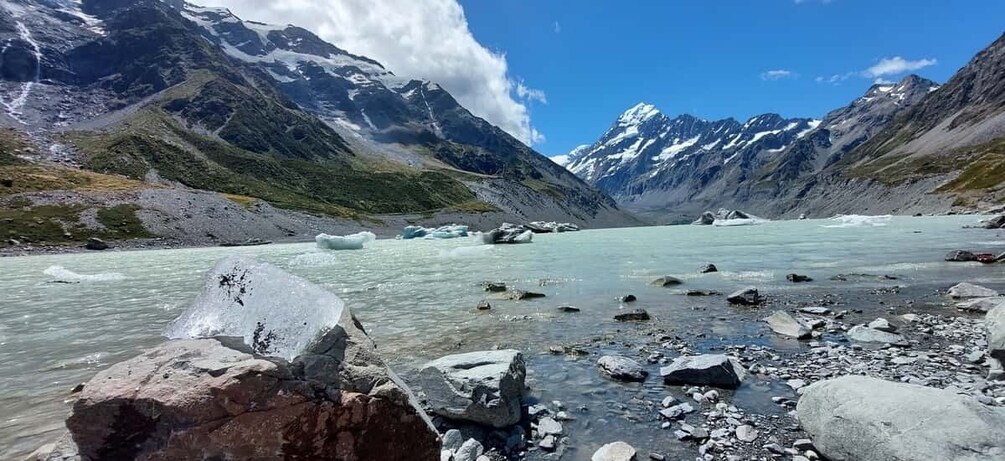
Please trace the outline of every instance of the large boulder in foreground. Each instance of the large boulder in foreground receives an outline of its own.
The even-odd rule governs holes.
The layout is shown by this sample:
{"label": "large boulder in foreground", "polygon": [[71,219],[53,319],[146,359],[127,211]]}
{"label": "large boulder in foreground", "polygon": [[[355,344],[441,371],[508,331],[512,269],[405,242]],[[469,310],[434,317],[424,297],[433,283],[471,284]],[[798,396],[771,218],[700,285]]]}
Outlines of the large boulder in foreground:
{"label": "large boulder in foreground", "polygon": [[735,360],[725,355],[705,355],[681,357],[676,359],[669,365],[660,369],[660,374],[667,384],[709,385],[727,389],[739,387],[746,375],[746,370]]}
{"label": "large boulder in foreground", "polygon": [[425,364],[419,372],[418,381],[433,412],[448,419],[467,421],[498,428],[508,427],[517,424],[521,418],[521,404],[525,391],[526,365],[522,354],[515,350],[496,350],[475,352],[446,356]]}
{"label": "large boulder in foreground", "polygon": [[[182,339],[172,340],[98,373],[84,388],[66,423],[83,459],[136,459],[145,460],[228,459],[281,460],[286,459],[395,460],[439,460],[440,446],[438,435],[411,392],[382,362],[372,341],[339,298],[320,287],[269,265],[236,258],[224,260],[210,273],[207,286],[199,298],[169,331]],[[273,291],[278,285],[286,290]]]}
{"label": "large boulder in foreground", "polygon": [[1002,365],[1005,361],[1005,306],[1001,305],[990,310],[984,319],[988,330],[988,354],[991,358],[991,371],[988,378],[998,380],[1005,379],[1005,372]]}
{"label": "large boulder in foreground", "polygon": [[798,418],[802,426],[812,437],[814,446],[826,458],[835,461],[898,461],[933,460],[988,461],[1005,459],[1005,409],[987,406],[970,397],[939,389],[887,381],[861,376],[847,376],[820,382],[805,387],[797,406]]}

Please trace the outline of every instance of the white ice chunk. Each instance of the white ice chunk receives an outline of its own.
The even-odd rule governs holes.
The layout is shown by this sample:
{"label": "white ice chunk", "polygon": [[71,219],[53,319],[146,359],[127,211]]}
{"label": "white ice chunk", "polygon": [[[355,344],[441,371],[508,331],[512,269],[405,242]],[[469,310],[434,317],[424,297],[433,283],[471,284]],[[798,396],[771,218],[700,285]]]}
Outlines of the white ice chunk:
{"label": "white ice chunk", "polygon": [[208,273],[203,290],[193,303],[167,327],[164,335],[172,339],[191,339],[223,336],[241,337],[245,343],[258,353],[292,360],[299,355],[321,335],[336,325],[343,313],[344,303],[339,297],[321,287],[271,265],[240,257],[230,257],[221,261]]}
{"label": "white ice chunk", "polygon": [[437,228],[427,228],[419,226],[408,226],[404,228],[400,238],[404,240],[417,239],[450,239],[468,236],[469,227],[464,225],[451,224]]}
{"label": "white ice chunk", "polygon": [[69,270],[60,265],[55,265],[49,267],[42,272],[52,278],[54,282],[61,283],[103,282],[110,281],[117,281],[124,280],[125,276],[120,273],[80,274]]}
{"label": "white ice chunk", "polygon": [[363,249],[364,244],[376,240],[376,236],[371,232],[364,231],[359,233],[343,236],[335,236],[322,233],[315,237],[317,247],[321,249],[336,250],[356,250]]}
{"label": "white ice chunk", "polygon": [[821,226],[827,228],[841,228],[864,227],[868,226],[875,227],[886,227],[892,218],[890,215],[875,216],[855,215],[840,215],[829,219],[833,224]]}

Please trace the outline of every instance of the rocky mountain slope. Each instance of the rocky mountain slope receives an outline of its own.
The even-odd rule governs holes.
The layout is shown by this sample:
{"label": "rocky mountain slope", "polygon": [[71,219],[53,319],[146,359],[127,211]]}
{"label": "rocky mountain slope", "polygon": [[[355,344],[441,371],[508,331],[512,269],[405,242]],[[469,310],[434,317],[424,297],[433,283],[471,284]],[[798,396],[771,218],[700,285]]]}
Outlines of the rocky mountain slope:
{"label": "rocky mountain slope", "polygon": [[[861,98],[826,115],[821,121],[787,120],[771,115],[754,117],[737,132],[730,120],[708,124],[686,115],[671,120],[650,106],[640,105],[624,113],[598,143],[570,154],[567,163],[571,171],[615,197],[622,205],[661,220],[676,220],[718,207],[737,208],[770,217],[792,217],[804,213],[821,216],[843,213],[891,213],[944,212],[956,207],[968,209],[999,205],[1005,197],[1005,83],[1005,35],[983,51],[943,86],[913,74],[894,84],[874,84]],[[679,136],[674,127],[698,127],[705,131],[684,129]]]}
{"label": "rocky mountain slope", "polygon": [[[190,205],[210,197],[227,199],[245,220],[254,220],[255,209],[285,210],[294,222],[311,220],[303,213],[378,223],[387,214],[412,214],[419,220],[444,212],[470,214],[479,221],[544,219],[574,222],[593,227],[634,223],[604,195],[494,126],[471,114],[435,83],[395,76],[375,61],[346,52],[303,29],[246,22],[221,9],[204,8],[172,0],[3,0],[0,4],[0,97],[3,103],[0,125],[9,129],[2,134],[22,147],[5,153],[21,165],[0,175],[17,179],[18,187],[0,188],[0,201],[34,204],[27,192],[47,191],[40,177],[77,178],[82,170],[122,179],[127,191],[171,190],[168,196]],[[196,223],[188,208],[162,204],[156,207],[156,223],[144,212],[137,213],[147,228],[172,229],[169,236],[202,239],[232,230],[238,224],[222,218],[218,229],[204,219]],[[134,196],[75,183],[62,202],[87,201],[106,193],[109,200],[136,201]],[[68,215],[67,233],[84,235],[98,226]],[[314,231],[276,227],[260,238]],[[13,229],[0,229],[0,237],[7,238]]]}

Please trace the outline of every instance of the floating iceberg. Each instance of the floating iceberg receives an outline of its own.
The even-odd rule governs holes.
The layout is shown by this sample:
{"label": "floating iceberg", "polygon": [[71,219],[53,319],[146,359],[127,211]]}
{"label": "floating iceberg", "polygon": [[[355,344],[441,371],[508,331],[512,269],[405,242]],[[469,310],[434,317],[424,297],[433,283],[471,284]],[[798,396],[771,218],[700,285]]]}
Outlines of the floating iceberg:
{"label": "floating iceberg", "polygon": [[718,227],[725,227],[746,226],[759,224],[759,220],[747,218],[745,219],[715,219],[712,223],[713,226]]}
{"label": "floating iceberg", "polygon": [[508,244],[531,243],[533,238],[533,231],[523,226],[516,226],[505,222],[500,228],[494,229],[481,235],[482,239],[485,244]]}
{"label": "floating iceberg", "polygon": [[855,215],[838,215],[829,220],[835,224],[824,225],[825,228],[839,228],[862,227],[868,226],[875,227],[882,227],[887,226],[892,218],[890,215],[875,216]]}
{"label": "floating iceberg", "polygon": [[171,339],[192,339],[224,336],[239,337],[257,353],[293,360],[319,337],[337,324],[343,313],[344,303],[339,297],[319,286],[285,272],[277,267],[241,257],[230,257],[221,261],[208,273],[203,290],[193,303],[175,320],[169,325],[164,334]]}
{"label": "floating iceberg", "polygon": [[365,243],[371,242],[376,240],[376,234],[365,231],[354,234],[343,236],[335,236],[322,233],[315,237],[317,247],[321,249],[336,250],[356,250],[363,249]]}
{"label": "floating iceberg", "polygon": [[435,228],[426,228],[419,226],[409,226],[405,227],[400,237],[401,239],[406,240],[422,238],[431,239],[450,239],[468,236],[468,226],[452,224]]}
{"label": "floating iceberg", "polygon": [[60,265],[55,265],[49,267],[43,271],[43,274],[51,277],[53,282],[62,283],[101,282],[125,280],[125,275],[117,273],[81,274],[69,270]]}
{"label": "floating iceberg", "polygon": [[540,221],[534,221],[524,226],[535,233],[558,233],[579,231],[580,229],[577,225],[569,223],[546,222]]}

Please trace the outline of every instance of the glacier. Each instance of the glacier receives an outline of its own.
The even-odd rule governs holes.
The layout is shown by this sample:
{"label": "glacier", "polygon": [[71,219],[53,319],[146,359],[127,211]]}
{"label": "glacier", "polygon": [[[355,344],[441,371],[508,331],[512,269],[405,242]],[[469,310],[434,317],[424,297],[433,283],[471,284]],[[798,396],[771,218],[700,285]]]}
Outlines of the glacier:
{"label": "glacier", "polygon": [[230,257],[222,260],[207,274],[203,290],[187,309],[166,328],[164,335],[171,339],[191,339],[221,337],[238,337],[257,353],[292,360],[313,344],[316,339],[338,324],[345,308],[344,302],[334,294],[323,288],[299,277],[290,274],[275,266],[240,257]]}
{"label": "glacier", "polygon": [[336,236],[323,233],[316,236],[315,240],[318,248],[329,250],[359,250],[364,248],[364,244],[376,240],[376,236],[373,232],[365,231],[344,236]]}

